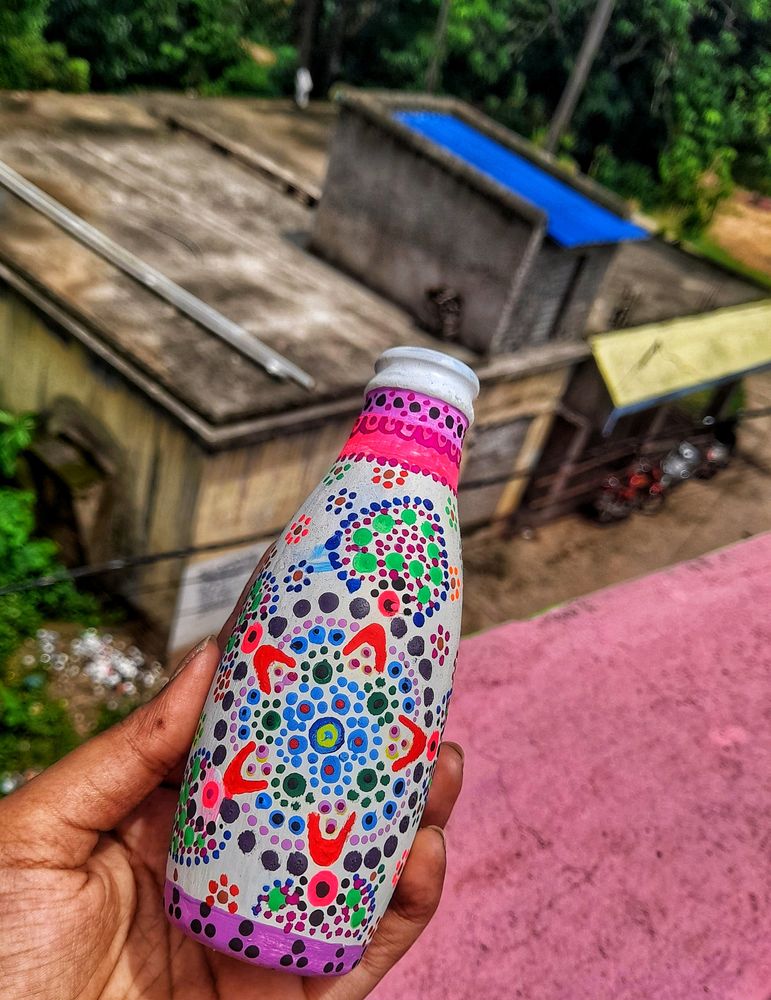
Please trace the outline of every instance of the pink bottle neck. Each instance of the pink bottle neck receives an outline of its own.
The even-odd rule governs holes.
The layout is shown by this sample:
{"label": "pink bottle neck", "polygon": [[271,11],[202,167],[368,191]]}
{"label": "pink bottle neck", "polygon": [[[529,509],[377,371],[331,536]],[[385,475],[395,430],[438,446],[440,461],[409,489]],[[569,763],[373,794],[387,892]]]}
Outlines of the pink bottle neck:
{"label": "pink bottle neck", "polygon": [[365,403],[339,456],[376,461],[393,468],[401,467],[413,472],[427,474],[456,492],[463,443],[468,424],[466,417],[448,403],[412,390],[377,388],[366,394]]}

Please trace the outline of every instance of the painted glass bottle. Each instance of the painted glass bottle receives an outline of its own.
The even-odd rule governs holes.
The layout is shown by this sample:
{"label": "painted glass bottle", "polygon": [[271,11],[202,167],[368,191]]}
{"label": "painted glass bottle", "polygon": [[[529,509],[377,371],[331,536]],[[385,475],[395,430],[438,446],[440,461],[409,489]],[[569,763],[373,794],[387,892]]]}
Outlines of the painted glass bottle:
{"label": "painted glass bottle", "polygon": [[461,452],[479,382],[469,368],[445,354],[416,348],[397,348],[382,354],[349,438],[332,468],[261,561],[209,692],[183,780],[170,849],[164,898],[169,919],[203,944],[249,962],[305,974],[342,974],[357,964],[390,899],[408,855],[425,803],[450,699],[461,621],[462,566],[456,492]]}

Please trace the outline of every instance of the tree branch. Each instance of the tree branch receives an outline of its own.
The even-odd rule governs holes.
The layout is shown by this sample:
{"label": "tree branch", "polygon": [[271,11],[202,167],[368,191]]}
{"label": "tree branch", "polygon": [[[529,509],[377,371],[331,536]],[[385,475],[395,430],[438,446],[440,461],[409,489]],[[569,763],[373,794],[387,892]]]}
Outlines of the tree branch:
{"label": "tree branch", "polygon": [[644,34],[639,36],[635,42],[628,50],[613,57],[611,61],[611,68],[617,69],[639,57],[642,53],[650,39],[650,35]]}

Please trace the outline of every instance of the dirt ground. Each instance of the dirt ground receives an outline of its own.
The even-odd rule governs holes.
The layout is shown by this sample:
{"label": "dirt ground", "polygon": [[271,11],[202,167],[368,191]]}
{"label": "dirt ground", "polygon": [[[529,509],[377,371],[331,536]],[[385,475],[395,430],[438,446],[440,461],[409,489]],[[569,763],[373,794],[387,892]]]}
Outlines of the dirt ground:
{"label": "dirt ground", "polygon": [[[600,527],[572,515],[539,528],[531,539],[520,536],[507,540],[489,529],[464,539],[465,592],[464,632],[468,634],[512,619],[526,618],[581,595],[687,560],[771,529],[771,415],[746,421],[740,430],[738,452],[730,466],[711,480],[693,480],[682,485],[669,496],[663,509],[654,516],[634,515],[624,522]],[[746,380],[747,410],[771,408],[771,371]]]}
{"label": "dirt ground", "polygon": [[755,197],[747,191],[739,191],[720,208],[709,230],[709,237],[723,248],[737,260],[750,267],[771,275],[771,199]]}

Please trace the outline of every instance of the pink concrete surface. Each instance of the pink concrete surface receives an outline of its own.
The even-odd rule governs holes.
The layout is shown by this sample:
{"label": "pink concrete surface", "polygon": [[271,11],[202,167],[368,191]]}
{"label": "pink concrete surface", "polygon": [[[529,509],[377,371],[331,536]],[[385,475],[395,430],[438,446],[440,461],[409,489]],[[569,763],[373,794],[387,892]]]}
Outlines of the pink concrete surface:
{"label": "pink concrete surface", "polygon": [[771,533],[664,572],[589,596],[531,621],[512,623],[464,641],[447,735],[466,746],[465,788],[448,828],[450,870],[438,915],[417,945],[374,994],[378,1000],[697,1000],[769,1000],[771,989]]}

